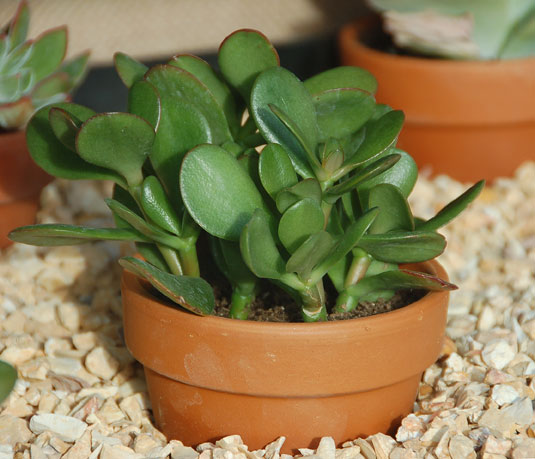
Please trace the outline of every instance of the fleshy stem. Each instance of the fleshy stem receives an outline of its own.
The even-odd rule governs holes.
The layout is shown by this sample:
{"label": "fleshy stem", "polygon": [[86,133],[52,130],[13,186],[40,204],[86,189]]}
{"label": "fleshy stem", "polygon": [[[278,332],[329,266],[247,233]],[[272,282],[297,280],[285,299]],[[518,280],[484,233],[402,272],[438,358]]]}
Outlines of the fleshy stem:
{"label": "fleshy stem", "polygon": [[325,294],[322,281],[321,281],[311,287],[306,287],[305,290],[299,292],[302,303],[302,317],[305,322],[327,321],[327,315],[325,303]]}
{"label": "fleshy stem", "polygon": [[200,272],[197,254],[196,248],[195,244],[192,244],[179,251],[179,255],[184,275],[196,277],[200,277]]}
{"label": "fleshy stem", "polygon": [[363,278],[367,270],[371,263],[372,259],[371,255],[359,248],[356,248],[352,250],[353,255],[353,259],[349,269],[344,283],[345,289],[351,285],[356,284],[359,280]]}
{"label": "fleshy stem", "polygon": [[243,320],[247,319],[249,314],[251,305],[256,296],[256,283],[242,283],[234,286],[231,299],[230,312],[230,317]]}

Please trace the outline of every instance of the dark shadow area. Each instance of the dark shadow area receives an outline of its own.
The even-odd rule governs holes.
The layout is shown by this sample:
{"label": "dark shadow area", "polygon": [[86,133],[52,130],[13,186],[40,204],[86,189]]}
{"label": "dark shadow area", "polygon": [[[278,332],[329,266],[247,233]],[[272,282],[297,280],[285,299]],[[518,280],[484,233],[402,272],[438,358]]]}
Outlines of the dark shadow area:
{"label": "dark shadow area", "polygon": [[[281,59],[281,65],[294,73],[301,79],[305,79],[317,73],[339,65],[338,53],[336,43],[336,34],[331,35],[302,42],[279,46],[275,46]],[[118,76],[113,65],[104,67],[95,67],[91,69],[86,79],[74,96],[74,102],[91,108],[97,112],[126,111],[128,91]],[[200,56],[217,69],[217,54],[215,53],[205,54]],[[162,60],[145,62],[146,65],[151,66],[163,62]]]}

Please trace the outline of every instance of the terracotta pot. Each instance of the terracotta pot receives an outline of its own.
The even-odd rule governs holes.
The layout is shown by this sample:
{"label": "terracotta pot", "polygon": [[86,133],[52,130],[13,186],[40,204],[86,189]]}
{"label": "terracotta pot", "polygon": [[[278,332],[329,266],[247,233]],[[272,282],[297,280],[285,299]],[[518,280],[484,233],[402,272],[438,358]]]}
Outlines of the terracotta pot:
{"label": "terracotta pot", "polygon": [[[286,436],[285,451],[316,446],[320,436],[332,436],[338,444],[347,440],[380,432],[394,433],[402,418],[412,410],[422,372],[437,359],[443,345],[449,292],[433,292],[407,307],[385,314],[353,320],[310,324],[300,323],[263,323],[214,317],[199,317],[157,300],[134,275],[124,271],[122,281],[124,333],[127,346],[136,359],[144,365],[154,415],[158,426],[168,438],[178,439],[189,445],[215,440],[226,435],[239,434],[251,448],[260,448],[280,436]],[[447,279],[446,271],[435,261],[416,265],[420,269]]]}
{"label": "terracotta pot", "polygon": [[34,223],[39,204],[39,198],[42,188],[53,179],[36,165],[31,158],[27,149],[24,131],[0,133],[0,249],[12,243],[7,237],[8,232],[17,227]]}
{"label": "terracotta pot", "polygon": [[535,58],[486,61],[463,61],[410,57],[391,54],[374,49],[367,45],[381,32],[379,20],[366,18],[341,28],[339,35],[339,45],[342,64],[362,67],[374,74],[378,82],[377,101],[405,111],[406,121],[399,139],[399,145],[413,156],[419,166],[431,166],[433,174],[445,173],[459,180],[474,182],[482,178],[490,180],[502,176],[511,176],[519,165],[525,161],[535,160],[535,94]]}

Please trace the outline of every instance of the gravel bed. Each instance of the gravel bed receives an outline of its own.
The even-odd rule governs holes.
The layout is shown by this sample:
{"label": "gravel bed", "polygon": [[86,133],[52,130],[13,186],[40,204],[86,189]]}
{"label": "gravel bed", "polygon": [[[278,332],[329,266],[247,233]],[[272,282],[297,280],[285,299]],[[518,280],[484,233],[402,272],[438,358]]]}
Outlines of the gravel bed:
{"label": "gravel bed", "polygon": [[[177,441],[169,442],[154,426],[142,370],[125,349],[121,334],[118,256],[132,252],[127,244],[98,243],[79,247],[37,248],[16,244],[0,254],[0,358],[17,366],[20,377],[12,394],[0,408],[0,459],[25,458],[111,459],[116,458],[290,458],[280,453],[283,437],[259,451],[249,452],[238,435],[193,449]],[[518,170],[514,179],[502,179],[485,189],[476,204],[443,231],[450,245],[440,260],[448,270],[452,281],[462,287],[451,295],[446,342],[440,359],[424,373],[413,413],[406,417],[394,438],[381,434],[347,442],[338,450],[330,437],[322,438],[317,450],[301,449],[302,456],[326,459],[359,458],[372,459],[455,458],[535,458],[535,423],[533,404],[535,393],[535,163],[528,163]],[[109,215],[100,197],[110,191],[107,184],[55,182],[44,189],[39,220],[45,222],[109,224]],[[429,216],[467,187],[443,176],[431,181],[421,176],[411,199],[416,215]]]}

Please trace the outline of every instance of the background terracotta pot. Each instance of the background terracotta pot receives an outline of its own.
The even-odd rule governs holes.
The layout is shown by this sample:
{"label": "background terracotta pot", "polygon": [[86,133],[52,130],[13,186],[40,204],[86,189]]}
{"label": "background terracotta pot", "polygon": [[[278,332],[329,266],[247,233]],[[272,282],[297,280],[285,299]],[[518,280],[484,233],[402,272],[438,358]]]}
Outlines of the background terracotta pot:
{"label": "background terracotta pot", "polygon": [[342,28],[339,34],[339,45],[342,64],[362,67],[372,72],[378,81],[377,101],[405,111],[406,121],[400,136],[399,145],[413,156],[419,166],[431,166],[434,174],[445,173],[459,180],[474,182],[482,178],[490,180],[502,176],[510,176],[522,162],[535,159],[535,58],[487,61],[461,61],[401,56],[373,49],[368,45],[381,32],[379,20],[365,18]]}
{"label": "background terracotta pot", "polygon": [[[317,445],[318,438],[331,435],[337,443],[382,431],[393,433],[401,421],[412,409],[422,372],[438,358],[442,346],[446,322],[448,292],[433,292],[407,307],[388,313],[361,319],[311,324],[299,323],[263,323],[214,317],[199,317],[181,310],[169,303],[162,303],[148,292],[137,277],[124,271],[122,285],[125,340],[129,350],[144,366],[154,414],[158,426],[167,436],[194,445],[232,434],[240,434],[251,448],[260,448],[280,436],[286,436],[285,451]],[[435,260],[416,266],[447,280],[446,272]]]}
{"label": "background terracotta pot", "polygon": [[31,158],[27,149],[24,131],[15,131],[0,134],[0,249],[12,243],[6,236],[13,228],[34,223],[39,204],[40,193],[43,187],[53,179],[36,165]]}

